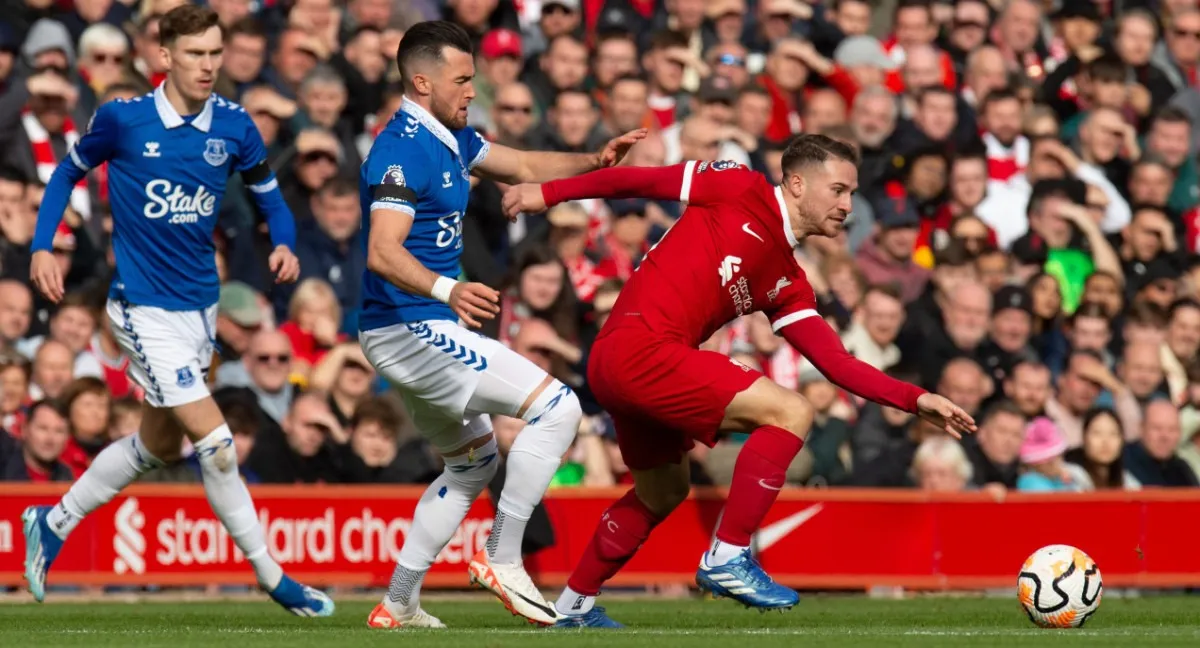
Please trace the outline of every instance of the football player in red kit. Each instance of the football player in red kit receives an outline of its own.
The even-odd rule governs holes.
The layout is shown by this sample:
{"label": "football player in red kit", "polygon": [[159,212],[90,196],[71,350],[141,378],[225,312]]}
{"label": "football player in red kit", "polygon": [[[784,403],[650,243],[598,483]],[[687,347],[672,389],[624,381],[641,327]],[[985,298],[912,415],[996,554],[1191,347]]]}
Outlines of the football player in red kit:
{"label": "football player in red kit", "polygon": [[512,186],[504,197],[505,213],[538,212],[561,202],[575,199],[637,197],[687,202],[683,216],[651,251],[623,289],[587,360],[589,385],[601,405],[613,416],[620,450],[634,477],[634,488],[607,510],[556,606],[561,626],[620,627],[593,603],[602,585],[630,559],[652,530],[688,495],[689,485],[687,454],[696,440],[711,446],[722,432],[750,433],[737,459],[727,501],[711,549],[703,554],[696,578],[702,588],[759,609],[788,608],[799,602],[797,592],[773,582],[749,551],[750,541],[784,484],[786,470],[800,450],[813,420],[813,408],[804,398],[723,355],[697,347],[733,318],[759,311],[766,313],[775,329],[835,384],[866,399],[922,416],[957,437],[976,428],[970,416],[947,399],[893,379],[848,354],[835,332],[818,313],[814,292],[793,253],[805,236],[836,236],[843,228],[857,184],[857,154],[849,147],[822,135],[795,136],[783,154],[783,184],[773,187],[762,175],[732,162],[690,162],[663,168],[616,167],[547,183]]}

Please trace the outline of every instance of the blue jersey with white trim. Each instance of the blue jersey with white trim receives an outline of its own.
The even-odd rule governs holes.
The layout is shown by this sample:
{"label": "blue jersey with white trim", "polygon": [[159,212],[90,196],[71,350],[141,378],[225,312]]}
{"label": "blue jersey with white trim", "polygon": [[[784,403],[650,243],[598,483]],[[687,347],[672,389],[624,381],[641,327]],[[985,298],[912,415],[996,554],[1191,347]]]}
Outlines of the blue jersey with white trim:
{"label": "blue jersey with white trim", "polygon": [[[462,225],[470,190],[470,170],[486,158],[490,145],[469,126],[452,132],[420,106],[405,98],[402,106],[376,140],[360,169],[360,196],[363,214],[364,246],[369,242],[371,212],[379,210],[394,212],[390,217],[413,219],[413,224],[404,246],[423,266],[442,276],[458,277],[462,250]],[[406,322],[458,319],[449,306],[430,297],[406,292],[368,269],[364,272],[362,309],[359,321],[359,330],[366,331]]]}
{"label": "blue jersey with white trim", "polygon": [[218,302],[219,290],[213,234],[228,179],[233,171],[241,172],[255,194],[277,192],[277,183],[266,162],[266,148],[250,116],[239,105],[213,95],[197,115],[182,118],[166,99],[161,86],[152,93],[134,99],[109,102],[99,108],[87,130],[63,164],[74,164],[73,175],[107,162],[113,221],[113,243],[116,265],[109,296],[136,304],[176,311],[204,309]]}

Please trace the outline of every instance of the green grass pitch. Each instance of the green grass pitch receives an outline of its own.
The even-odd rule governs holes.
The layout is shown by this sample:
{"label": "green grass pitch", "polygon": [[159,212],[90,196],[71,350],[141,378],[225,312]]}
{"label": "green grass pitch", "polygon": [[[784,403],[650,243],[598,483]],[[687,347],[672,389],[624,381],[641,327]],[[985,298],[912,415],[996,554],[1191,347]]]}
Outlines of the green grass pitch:
{"label": "green grass pitch", "polygon": [[446,631],[372,630],[364,625],[373,602],[347,601],[340,604],[335,617],[324,619],[293,618],[269,602],[251,602],[36,604],[0,604],[0,646],[17,648],[62,646],[187,648],[197,646],[305,648],[309,647],[354,648],[426,646],[452,648],[536,647],[596,647],[651,646],[661,648],[712,646],[730,642],[737,648],[816,646],[826,647],[961,646],[1080,646],[1097,647],[1200,646],[1200,597],[1109,598],[1084,630],[1056,631],[1036,629],[1021,613],[1015,598],[922,598],[906,600],[873,600],[860,597],[808,596],[790,612],[760,614],[727,601],[630,599],[605,601],[610,614],[630,627],[619,631],[563,631],[534,628],[511,616],[495,601],[450,599],[425,601],[425,608],[452,627]]}

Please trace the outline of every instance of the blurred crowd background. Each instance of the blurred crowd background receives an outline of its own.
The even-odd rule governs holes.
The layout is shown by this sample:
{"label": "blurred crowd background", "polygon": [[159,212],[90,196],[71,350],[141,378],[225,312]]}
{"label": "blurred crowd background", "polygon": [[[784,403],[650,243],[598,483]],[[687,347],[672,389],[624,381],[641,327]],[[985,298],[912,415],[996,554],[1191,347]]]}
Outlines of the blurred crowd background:
{"label": "blurred crowd background", "polygon": [[[688,160],[732,159],[779,181],[783,145],[796,132],[818,132],[854,144],[864,156],[852,219],[843,237],[808,239],[797,252],[826,316],[855,356],[895,376],[940,392],[977,416],[981,431],[960,443],[905,413],[862,402],[829,382],[754,315],[733,322],[705,344],[808,396],[820,414],[788,477],[791,485],[1083,491],[1196,485],[1200,466],[1200,123],[1200,13],[1196,0],[899,0],[308,0],[209,0],[226,32],[219,93],[245,107],[260,131],[298,227],[302,280],[295,286],[274,286],[265,266],[270,238],[243,185],[233,177],[216,224],[215,242],[222,279],[213,388],[234,433],[244,476],[252,483],[423,483],[441,467],[356,344],[356,314],[364,265],[356,169],[402,100],[394,54],[408,26],[439,17],[459,22],[474,38],[477,67],[471,124],[492,140],[521,149],[596,151],[612,136],[642,126],[652,130],[625,163],[652,167]],[[70,481],[108,443],[138,429],[140,398],[102,314],[111,268],[111,219],[104,166],[77,188],[53,249],[67,276],[68,296],[55,306],[30,289],[29,244],[44,186],[100,103],[144,95],[164,79],[157,36],[160,17],[183,0],[0,0],[0,481]],[[591,342],[641,258],[683,212],[680,204],[635,200],[574,202],[509,223],[500,211],[501,184],[476,182],[464,226],[463,276],[502,290],[503,312],[483,330],[578,389],[588,414],[554,486],[609,485],[629,482],[609,421],[583,380]],[[692,452],[694,484],[728,484],[741,437]],[[147,481],[198,481],[196,464],[187,461],[149,474]],[[503,449],[522,422],[498,417],[494,424]]]}

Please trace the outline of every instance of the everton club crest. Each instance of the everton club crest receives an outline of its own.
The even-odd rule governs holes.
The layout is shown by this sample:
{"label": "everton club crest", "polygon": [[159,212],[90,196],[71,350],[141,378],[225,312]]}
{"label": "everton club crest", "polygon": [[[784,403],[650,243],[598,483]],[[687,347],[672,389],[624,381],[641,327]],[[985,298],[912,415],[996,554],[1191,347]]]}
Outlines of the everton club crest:
{"label": "everton club crest", "polygon": [[226,141],[217,137],[206,141],[206,147],[203,156],[206,162],[215,167],[220,167],[227,161],[229,156],[226,147]]}

